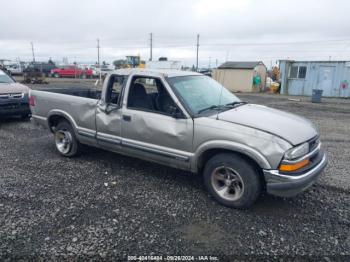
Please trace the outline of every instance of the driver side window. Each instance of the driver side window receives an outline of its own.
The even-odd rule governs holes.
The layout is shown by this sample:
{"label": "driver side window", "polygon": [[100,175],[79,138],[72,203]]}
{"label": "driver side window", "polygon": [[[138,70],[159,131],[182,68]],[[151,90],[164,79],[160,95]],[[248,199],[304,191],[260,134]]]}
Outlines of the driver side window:
{"label": "driver side window", "polygon": [[170,116],[176,107],[175,103],[162,83],[160,79],[156,78],[144,77],[134,77],[131,82],[130,87],[127,105],[128,108],[159,113],[169,115]]}

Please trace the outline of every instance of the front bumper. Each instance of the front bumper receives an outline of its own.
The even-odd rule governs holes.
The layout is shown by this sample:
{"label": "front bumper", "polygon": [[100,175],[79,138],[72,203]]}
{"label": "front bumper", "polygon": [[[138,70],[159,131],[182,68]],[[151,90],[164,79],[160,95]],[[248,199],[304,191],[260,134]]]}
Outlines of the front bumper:
{"label": "front bumper", "polygon": [[265,178],[266,184],[266,189],[268,193],[273,195],[285,197],[292,197],[305,190],[313,184],[324,169],[327,164],[327,158],[326,154],[322,152],[322,158],[320,162],[310,170],[309,170],[304,173],[296,175],[288,175],[282,174],[277,170],[263,170]]}
{"label": "front bumper", "polygon": [[26,114],[30,114],[30,110],[29,105],[27,102],[10,102],[8,103],[0,103],[0,116],[22,115]]}

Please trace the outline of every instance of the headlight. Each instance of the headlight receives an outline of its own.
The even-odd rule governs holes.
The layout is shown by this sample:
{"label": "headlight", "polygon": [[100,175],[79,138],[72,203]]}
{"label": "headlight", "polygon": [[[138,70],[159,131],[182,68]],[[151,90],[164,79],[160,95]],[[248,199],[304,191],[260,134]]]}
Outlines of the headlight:
{"label": "headlight", "polygon": [[297,158],[301,157],[305,155],[309,152],[309,143],[306,142],[296,147],[290,149],[285,153],[284,158],[288,160],[296,159]]}

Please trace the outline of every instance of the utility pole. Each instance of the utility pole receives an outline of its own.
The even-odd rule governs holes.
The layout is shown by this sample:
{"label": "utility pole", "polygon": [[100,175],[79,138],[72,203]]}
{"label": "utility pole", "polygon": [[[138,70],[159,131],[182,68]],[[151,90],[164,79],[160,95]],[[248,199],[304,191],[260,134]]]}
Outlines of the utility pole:
{"label": "utility pole", "polygon": [[154,34],[150,33],[150,56],[149,61],[152,61],[152,53],[153,49],[152,51],[153,47],[153,35]]}
{"label": "utility pole", "polygon": [[97,39],[97,56],[98,62],[97,60],[98,64],[99,69],[100,67],[100,50],[99,39]]}
{"label": "utility pole", "polygon": [[99,38],[97,38],[97,56],[98,62],[99,76],[99,80],[101,84],[101,74],[100,59],[100,45]]}
{"label": "utility pole", "polygon": [[198,59],[199,45],[199,34],[197,34],[197,43],[196,47],[197,45],[196,56],[196,71],[198,71]]}
{"label": "utility pole", "polygon": [[31,46],[33,59],[33,62],[35,62],[35,58],[34,47],[33,42],[31,42]]}

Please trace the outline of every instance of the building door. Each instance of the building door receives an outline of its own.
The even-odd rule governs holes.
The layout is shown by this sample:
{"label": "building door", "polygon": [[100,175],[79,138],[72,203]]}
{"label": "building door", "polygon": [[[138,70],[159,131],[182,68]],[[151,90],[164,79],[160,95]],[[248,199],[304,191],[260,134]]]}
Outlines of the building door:
{"label": "building door", "polygon": [[323,90],[323,94],[321,95],[330,97],[333,96],[339,96],[333,91],[337,91],[333,89],[337,87],[334,87],[333,85],[333,81],[335,69],[335,67],[331,66],[320,66],[319,69],[318,76],[317,89],[319,89]]}

